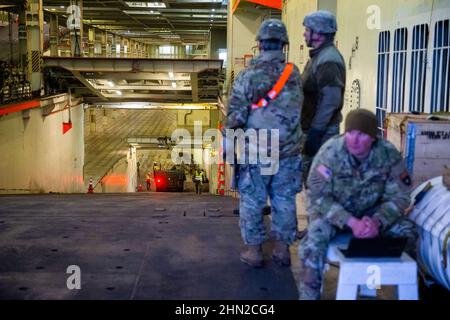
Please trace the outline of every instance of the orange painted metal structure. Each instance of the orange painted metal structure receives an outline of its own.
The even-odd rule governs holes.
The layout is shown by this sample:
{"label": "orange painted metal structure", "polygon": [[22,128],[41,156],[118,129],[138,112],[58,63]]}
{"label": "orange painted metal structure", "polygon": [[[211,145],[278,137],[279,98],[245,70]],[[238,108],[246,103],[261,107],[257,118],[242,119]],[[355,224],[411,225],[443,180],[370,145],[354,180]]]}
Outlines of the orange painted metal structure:
{"label": "orange painted metal structure", "polygon": [[40,100],[31,100],[31,101],[9,104],[4,106],[0,106],[0,116],[1,116],[29,109],[36,108],[40,107]]}
{"label": "orange painted metal structure", "polygon": [[234,0],[233,2],[232,11],[233,14],[241,2],[250,2],[262,5],[268,7],[277,9],[281,10],[282,8],[282,0]]}

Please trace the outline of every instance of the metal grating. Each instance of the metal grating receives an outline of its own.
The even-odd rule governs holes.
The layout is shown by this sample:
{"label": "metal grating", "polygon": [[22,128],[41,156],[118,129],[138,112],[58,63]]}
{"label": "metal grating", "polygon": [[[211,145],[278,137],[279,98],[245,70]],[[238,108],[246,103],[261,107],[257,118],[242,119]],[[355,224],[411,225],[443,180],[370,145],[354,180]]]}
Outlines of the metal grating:
{"label": "metal grating", "polygon": [[418,25],[413,28],[413,33],[411,59],[411,71],[409,101],[409,111],[424,112],[425,91],[426,75],[427,52],[428,46],[429,29],[427,24],[421,24],[423,25]]}
{"label": "metal grating", "polygon": [[407,28],[400,28],[395,31],[394,36],[393,64],[392,85],[392,93],[391,97],[392,101],[391,111],[395,113],[402,112],[404,111],[405,80],[406,69],[407,47]]}
{"label": "metal grating", "polygon": [[433,74],[432,81],[431,104],[431,112],[436,112],[443,111],[450,112],[449,102],[450,69],[450,46],[449,19],[446,20],[438,21],[435,25],[434,47],[433,54]]}
{"label": "metal grating", "polygon": [[378,127],[382,135],[383,133],[383,126],[387,108],[388,85],[388,81],[390,50],[390,31],[384,31],[379,34],[378,52],[377,79],[377,89],[376,108],[376,112],[378,123]]}

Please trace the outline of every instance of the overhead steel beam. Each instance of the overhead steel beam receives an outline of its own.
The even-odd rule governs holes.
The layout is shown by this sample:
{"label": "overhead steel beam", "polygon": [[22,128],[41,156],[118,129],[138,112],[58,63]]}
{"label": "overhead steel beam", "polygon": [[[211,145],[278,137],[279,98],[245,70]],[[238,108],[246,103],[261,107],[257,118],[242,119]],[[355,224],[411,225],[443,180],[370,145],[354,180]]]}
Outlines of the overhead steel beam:
{"label": "overhead steel beam", "polygon": [[105,96],[98,90],[88,81],[82,76],[80,72],[71,70],[73,75],[84,85],[91,91],[96,95],[102,100],[106,101],[107,100]]}
{"label": "overhead steel beam", "polygon": [[164,86],[142,85],[115,85],[114,87],[110,87],[106,85],[104,86],[94,86],[95,89],[100,90],[106,90],[110,91],[119,90],[136,90],[157,91],[191,91],[191,87],[189,86],[171,87],[173,86]]}
{"label": "overhead steel beam", "polygon": [[84,77],[88,79],[94,79],[117,80],[162,80],[185,81],[189,81],[190,79],[189,75],[184,76],[176,75],[176,73],[172,79],[167,73],[155,73],[141,72],[137,73],[133,72],[127,73],[123,72],[119,73],[111,72],[104,72],[100,74],[96,73],[91,75],[92,74],[84,74]]}
{"label": "overhead steel beam", "polygon": [[178,101],[182,100],[189,101],[191,100],[191,95],[189,94],[185,95],[177,94],[169,94],[171,95],[163,94],[140,94],[130,93],[132,94],[123,93],[122,95],[112,94],[105,94],[105,97],[112,100],[113,99],[130,101],[130,99],[136,101],[138,100],[141,101],[144,99],[152,100],[157,101]]}
{"label": "overhead steel beam", "polygon": [[222,3],[215,0],[176,0],[176,4],[210,4],[214,4],[216,5]]}
{"label": "overhead steel beam", "polygon": [[119,109],[117,108],[126,109],[156,109],[179,110],[215,110],[219,109],[217,102],[213,103],[158,103],[141,102],[137,101],[135,102],[111,102],[101,103],[103,102],[95,103],[89,103],[89,107],[95,107],[108,108]]}
{"label": "overhead steel beam", "polygon": [[63,68],[72,72],[76,71],[81,72],[166,72],[185,73],[200,72],[207,69],[222,69],[222,60],[216,59],[203,59],[199,60],[195,59],[143,59],[121,58],[105,58],[101,57],[91,58],[61,57],[43,57],[45,67],[58,67]]}

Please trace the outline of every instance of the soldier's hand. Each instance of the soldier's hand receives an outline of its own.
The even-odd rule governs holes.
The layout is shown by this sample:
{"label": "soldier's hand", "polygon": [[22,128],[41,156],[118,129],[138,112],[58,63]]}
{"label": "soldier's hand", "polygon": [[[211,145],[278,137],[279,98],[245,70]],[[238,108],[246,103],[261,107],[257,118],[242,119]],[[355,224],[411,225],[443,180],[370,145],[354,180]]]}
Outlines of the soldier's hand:
{"label": "soldier's hand", "polygon": [[365,234],[368,232],[366,223],[362,220],[354,217],[352,217],[347,221],[347,225],[352,229],[353,235],[357,238],[365,238]]}
{"label": "soldier's hand", "polygon": [[366,227],[365,231],[362,235],[363,238],[374,238],[378,236],[379,235],[380,223],[377,219],[372,217],[364,216],[361,220],[365,223]]}

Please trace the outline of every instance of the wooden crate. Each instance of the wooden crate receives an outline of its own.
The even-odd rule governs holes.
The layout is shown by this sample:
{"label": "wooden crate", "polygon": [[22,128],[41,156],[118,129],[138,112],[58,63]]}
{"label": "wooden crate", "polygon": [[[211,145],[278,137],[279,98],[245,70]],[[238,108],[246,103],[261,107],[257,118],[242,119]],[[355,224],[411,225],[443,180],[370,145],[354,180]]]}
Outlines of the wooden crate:
{"label": "wooden crate", "polygon": [[450,166],[450,121],[437,121],[427,120],[427,115],[401,114],[388,114],[386,122],[386,138],[397,147],[404,157],[408,169],[413,179],[413,183],[414,187],[434,177],[443,175],[445,165]]}

